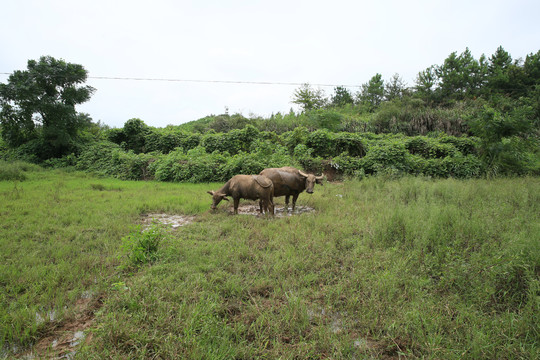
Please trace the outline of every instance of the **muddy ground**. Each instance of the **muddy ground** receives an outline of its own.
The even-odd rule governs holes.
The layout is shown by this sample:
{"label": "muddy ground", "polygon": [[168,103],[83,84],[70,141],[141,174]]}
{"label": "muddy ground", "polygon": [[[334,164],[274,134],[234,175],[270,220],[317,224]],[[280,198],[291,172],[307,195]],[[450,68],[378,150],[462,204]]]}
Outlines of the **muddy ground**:
{"label": "muddy ground", "polygon": [[[73,359],[79,345],[90,342],[92,337],[91,333],[85,332],[93,325],[95,313],[103,304],[103,295],[88,293],[82,296],[76,303],[72,315],[60,322],[51,322],[49,328],[45,330],[44,334],[32,348],[31,350],[17,356],[17,358],[26,359]],[[42,317],[36,313],[36,317]]]}
{"label": "muddy ground", "polygon": [[[174,214],[158,213],[149,213],[141,216],[141,221],[144,230],[154,224],[160,225],[164,225],[172,230],[176,230],[181,227],[192,223],[196,218],[195,216]],[[314,208],[307,206],[296,206],[294,213],[290,207],[286,212],[284,206],[275,206],[275,217],[281,218],[282,217],[297,215],[308,213],[315,212]],[[259,205],[255,203],[251,204],[245,204],[238,207],[238,215],[262,216],[259,212]],[[233,205],[227,207],[223,206],[218,208],[217,212],[221,211],[225,211],[232,215],[234,212]]]}
{"label": "muddy ground", "polygon": [[[294,211],[289,207],[288,211],[286,212],[284,207],[275,206],[275,217],[284,217],[288,216],[299,215],[305,213],[315,212],[315,209],[307,206],[296,206]],[[259,204],[245,204],[238,207],[238,215],[245,215],[260,216],[259,209]],[[227,207],[227,211],[232,214],[234,213],[234,209],[232,206],[228,208]]]}

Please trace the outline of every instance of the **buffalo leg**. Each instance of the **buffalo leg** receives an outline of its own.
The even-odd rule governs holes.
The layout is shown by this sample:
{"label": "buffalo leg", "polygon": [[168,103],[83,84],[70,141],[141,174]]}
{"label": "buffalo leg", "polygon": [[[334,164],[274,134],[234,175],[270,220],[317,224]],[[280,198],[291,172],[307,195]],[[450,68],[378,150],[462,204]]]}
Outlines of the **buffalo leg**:
{"label": "buffalo leg", "polygon": [[270,199],[265,199],[264,202],[264,208],[265,212],[267,215],[270,214],[273,216],[274,216],[274,205],[272,200]]}
{"label": "buffalo leg", "polygon": [[263,200],[259,200],[260,215],[261,214],[263,213]]}
{"label": "buffalo leg", "polygon": [[234,214],[236,215],[238,214],[239,200],[240,200],[239,198],[235,198],[234,201]]}
{"label": "buffalo leg", "polygon": [[291,196],[287,195],[285,197],[285,212],[288,212],[289,199],[290,197]]}
{"label": "buffalo leg", "polygon": [[271,198],[269,207],[270,209],[271,215],[274,216],[275,212],[275,206],[273,202],[273,198],[272,200]]}
{"label": "buffalo leg", "polygon": [[292,200],[292,211],[294,212],[297,199],[299,195],[300,194],[294,194]]}

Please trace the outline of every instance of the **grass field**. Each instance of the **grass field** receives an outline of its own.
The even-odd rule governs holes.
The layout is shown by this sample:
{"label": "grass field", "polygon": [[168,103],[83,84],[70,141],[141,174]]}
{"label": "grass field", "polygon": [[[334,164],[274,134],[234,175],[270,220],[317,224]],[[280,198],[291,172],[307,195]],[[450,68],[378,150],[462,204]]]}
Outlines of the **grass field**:
{"label": "grass field", "polygon": [[[401,357],[444,359],[513,358],[540,358],[540,178],[456,181],[419,178],[386,179],[376,178],[317,186],[313,195],[302,194],[297,203],[315,208],[315,212],[274,219],[244,215],[232,216],[226,211],[229,203],[221,204],[215,214],[209,210],[211,197],[205,193],[221,184],[184,184],[121,181],[59,171],[39,171],[33,167],[19,180],[0,180],[0,358],[20,354],[50,338],[49,344],[33,350],[45,358],[60,355],[54,343],[62,331],[82,329],[85,335],[73,355],[80,359],[175,358],[195,359],[312,358],[352,359]],[[194,222],[172,231],[156,227],[142,234],[136,226],[147,213],[195,215]],[[283,197],[275,202],[282,207]]]}

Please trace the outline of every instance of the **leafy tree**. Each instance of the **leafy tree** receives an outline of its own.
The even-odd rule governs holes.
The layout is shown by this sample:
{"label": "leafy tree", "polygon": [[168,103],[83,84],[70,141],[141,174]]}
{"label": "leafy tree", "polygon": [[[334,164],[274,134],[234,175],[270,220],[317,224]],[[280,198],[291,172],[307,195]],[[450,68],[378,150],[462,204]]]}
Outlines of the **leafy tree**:
{"label": "leafy tree", "polygon": [[354,100],[352,95],[345,87],[339,86],[334,88],[334,95],[332,95],[331,100],[331,105],[339,107],[344,106],[347,104],[353,104]]}
{"label": "leafy tree", "polygon": [[74,106],[89,100],[95,89],[90,86],[82,86],[87,78],[87,72],[83,66],[66,62],[49,56],[40,57],[39,61],[29,60],[27,64],[27,70],[15,72],[9,76],[7,84],[0,84],[0,122],[2,126],[2,137],[13,148],[37,139],[41,144],[41,158],[57,157],[72,151],[77,139],[79,130],[91,123],[88,115],[77,113]]}
{"label": "leafy tree", "polygon": [[294,91],[292,103],[297,104],[301,106],[304,112],[319,109],[325,106],[327,101],[323,89],[313,89],[310,85],[306,83],[299,88]]}
{"label": "leafy tree", "polygon": [[124,125],[123,130],[125,145],[126,149],[132,150],[137,153],[145,152],[145,137],[150,130],[146,124],[140,119],[136,118],[132,118],[127,121]]}
{"label": "leafy tree", "polygon": [[360,92],[359,97],[360,103],[366,105],[370,111],[374,111],[380,104],[384,98],[384,82],[382,78],[382,75],[377,73],[370,79],[368,83],[363,84]]}

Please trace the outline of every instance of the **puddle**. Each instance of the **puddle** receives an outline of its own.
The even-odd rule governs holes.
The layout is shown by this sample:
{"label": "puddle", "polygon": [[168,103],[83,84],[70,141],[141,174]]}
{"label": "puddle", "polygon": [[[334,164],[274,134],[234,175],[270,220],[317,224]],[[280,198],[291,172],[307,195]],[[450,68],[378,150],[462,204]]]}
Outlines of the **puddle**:
{"label": "puddle", "polygon": [[[308,213],[315,212],[315,209],[307,206],[296,206],[293,213],[292,210],[289,206],[288,212],[285,211],[285,207],[281,207],[275,206],[275,217],[283,217],[295,215],[299,215],[304,213]],[[243,205],[239,206],[238,211],[238,215],[243,215],[262,216],[259,212],[259,204],[249,204],[247,205]],[[228,211],[233,214],[234,210],[232,206]],[[265,214],[262,215],[265,216]]]}
{"label": "puddle", "polygon": [[51,310],[46,312],[43,317],[39,312],[35,312],[36,322],[38,325],[44,322],[45,322],[45,320],[51,321],[51,322],[56,320],[56,312],[55,310]]}
{"label": "puddle", "polygon": [[145,230],[151,226],[155,224],[164,225],[168,227],[173,230],[175,230],[182,226],[184,226],[193,222],[196,216],[180,215],[175,214],[155,213],[150,213],[142,216],[142,220],[143,230]]}
{"label": "puddle", "polygon": [[315,318],[325,319],[329,324],[331,331],[335,334],[341,333],[344,329],[345,326],[343,320],[343,316],[346,316],[348,314],[345,312],[332,312],[328,311],[323,308],[318,310],[308,309],[307,312],[308,318],[311,322]]}
{"label": "puddle", "polygon": [[81,341],[85,338],[85,335],[83,331],[77,331],[73,334],[73,338],[70,340],[69,345],[71,347],[73,347],[79,345]]}

